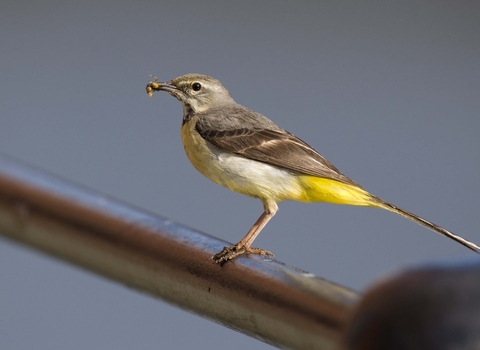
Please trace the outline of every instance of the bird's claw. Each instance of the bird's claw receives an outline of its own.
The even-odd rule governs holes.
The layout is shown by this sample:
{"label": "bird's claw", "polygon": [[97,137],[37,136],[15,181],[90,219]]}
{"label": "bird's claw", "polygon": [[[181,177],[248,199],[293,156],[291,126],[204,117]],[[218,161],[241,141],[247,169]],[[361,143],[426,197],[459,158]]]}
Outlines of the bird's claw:
{"label": "bird's claw", "polygon": [[274,254],[269,251],[258,248],[247,247],[240,245],[235,245],[228,247],[224,247],[222,251],[216,254],[212,257],[215,263],[222,265],[226,262],[246,253],[253,254],[257,254],[262,256],[266,256],[270,258],[274,258]]}

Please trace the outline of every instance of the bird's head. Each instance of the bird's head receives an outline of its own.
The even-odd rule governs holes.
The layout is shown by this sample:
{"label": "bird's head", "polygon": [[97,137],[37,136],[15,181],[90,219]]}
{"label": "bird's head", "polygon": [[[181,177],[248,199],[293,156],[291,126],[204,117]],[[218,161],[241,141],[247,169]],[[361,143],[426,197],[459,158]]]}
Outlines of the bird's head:
{"label": "bird's head", "polygon": [[147,86],[147,93],[151,96],[153,91],[165,91],[179,100],[182,104],[185,110],[191,109],[195,113],[203,113],[214,107],[218,107],[224,104],[234,103],[234,101],[226,88],[217,80],[209,76],[197,74],[188,74],[176,78],[168,82],[150,82]]}

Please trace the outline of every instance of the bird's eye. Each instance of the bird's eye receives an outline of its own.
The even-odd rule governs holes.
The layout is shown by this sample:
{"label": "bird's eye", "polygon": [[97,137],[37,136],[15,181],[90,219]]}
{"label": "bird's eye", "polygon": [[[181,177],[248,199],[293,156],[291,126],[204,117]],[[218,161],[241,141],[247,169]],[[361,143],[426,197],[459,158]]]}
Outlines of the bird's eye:
{"label": "bird's eye", "polygon": [[192,89],[195,91],[199,91],[201,88],[202,87],[200,83],[196,82],[192,84]]}

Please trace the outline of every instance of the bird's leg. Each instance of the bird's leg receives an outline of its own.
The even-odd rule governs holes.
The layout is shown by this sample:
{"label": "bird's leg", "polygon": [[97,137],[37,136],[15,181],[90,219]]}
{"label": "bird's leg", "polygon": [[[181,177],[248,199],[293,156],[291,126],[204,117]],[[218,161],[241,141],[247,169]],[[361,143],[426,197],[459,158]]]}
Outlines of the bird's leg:
{"label": "bird's leg", "polygon": [[229,247],[225,247],[222,251],[213,256],[213,260],[218,264],[222,265],[225,262],[245,253],[250,253],[264,255],[273,257],[274,256],[271,252],[257,248],[252,248],[251,245],[261,231],[269,221],[276,213],[278,209],[277,204],[272,200],[268,199],[263,201],[264,207],[264,211],[252,227],[241,241],[234,245]]}

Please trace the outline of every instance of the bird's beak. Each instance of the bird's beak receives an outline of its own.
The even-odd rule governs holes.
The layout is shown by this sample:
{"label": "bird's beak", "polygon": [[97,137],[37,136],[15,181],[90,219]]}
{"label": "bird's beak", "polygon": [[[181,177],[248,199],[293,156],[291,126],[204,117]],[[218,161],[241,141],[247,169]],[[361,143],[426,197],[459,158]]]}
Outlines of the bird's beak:
{"label": "bird's beak", "polygon": [[149,97],[153,97],[153,91],[165,91],[171,94],[175,95],[175,93],[180,91],[178,88],[173,85],[170,84],[170,82],[159,82],[156,80],[148,83],[146,87],[146,91]]}

